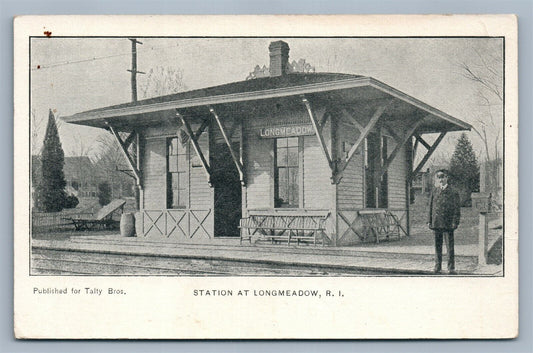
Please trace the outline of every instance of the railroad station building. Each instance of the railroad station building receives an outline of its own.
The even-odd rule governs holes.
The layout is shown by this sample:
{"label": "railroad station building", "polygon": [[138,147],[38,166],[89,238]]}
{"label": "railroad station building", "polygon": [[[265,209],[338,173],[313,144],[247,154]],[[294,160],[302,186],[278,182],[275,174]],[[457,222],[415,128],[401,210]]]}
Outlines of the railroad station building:
{"label": "railroad station building", "polygon": [[[448,131],[470,130],[470,125],[449,115],[371,77],[337,73],[294,72],[289,62],[289,45],[283,41],[274,41],[269,46],[270,64],[267,77],[257,77],[242,81],[82,112],[66,118],[66,122],[108,129],[114,135],[121,146],[135,175],[140,197],[137,236],[163,238],[178,242],[205,241],[219,237],[239,236],[239,222],[256,214],[287,219],[303,215],[324,217],[326,230],[321,242],[331,247],[356,243],[365,239],[364,216],[377,210],[393,216],[403,234],[409,234],[410,180],[419,172]],[[426,155],[414,166],[414,154],[417,149],[424,149]],[[438,137],[432,144],[424,135],[437,133]]]}

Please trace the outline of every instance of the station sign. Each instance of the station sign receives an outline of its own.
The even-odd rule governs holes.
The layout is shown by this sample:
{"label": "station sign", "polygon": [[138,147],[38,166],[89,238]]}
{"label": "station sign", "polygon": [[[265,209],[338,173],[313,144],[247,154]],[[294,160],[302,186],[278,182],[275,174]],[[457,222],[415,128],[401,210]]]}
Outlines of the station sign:
{"label": "station sign", "polygon": [[307,135],[314,135],[315,133],[313,126],[310,124],[303,125],[296,125],[280,126],[260,128],[259,135],[262,138],[278,138],[298,136]]}

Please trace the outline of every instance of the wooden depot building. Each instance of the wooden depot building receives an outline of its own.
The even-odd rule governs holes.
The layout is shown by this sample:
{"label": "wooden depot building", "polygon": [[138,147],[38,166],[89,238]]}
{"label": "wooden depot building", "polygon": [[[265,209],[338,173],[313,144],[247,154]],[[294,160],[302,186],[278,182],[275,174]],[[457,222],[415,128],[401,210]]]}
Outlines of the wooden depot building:
{"label": "wooden depot building", "polygon": [[[336,73],[294,72],[289,64],[289,45],[282,40],[270,43],[270,67],[268,76],[87,111],[66,118],[66,122],[108,129],[120,144],[135,175],[140,197],[136,236],[165,238],[178,242],[204,241],[220,237],[242,236],[247,241],[252,234],[294,243],[309,240],[331,246],[347,245],[368,239],[375,240],[395,232],[397,236],[409,235],[410,186],[412,177],[418,173],[448,131],[470,130],[470,125],[453,117],[371,77]],[[412,163],[416,148],[424,148],[426,154],[417,166]],[[424,140],[423,134],[439,133],[433,144]]]}

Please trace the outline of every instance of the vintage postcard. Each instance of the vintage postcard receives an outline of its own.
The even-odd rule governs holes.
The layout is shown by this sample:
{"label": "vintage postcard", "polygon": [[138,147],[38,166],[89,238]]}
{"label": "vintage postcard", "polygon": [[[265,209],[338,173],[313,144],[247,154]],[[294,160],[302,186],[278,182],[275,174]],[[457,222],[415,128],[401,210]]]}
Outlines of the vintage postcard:
{"label": "vintage postcard", "polygon": [[518,155],[517,17],[510,15],[397,16],[22,16],[14,19],[15,87],[15,232],[15,334],[16,338],[275,339],[512,338],[518,335]]}

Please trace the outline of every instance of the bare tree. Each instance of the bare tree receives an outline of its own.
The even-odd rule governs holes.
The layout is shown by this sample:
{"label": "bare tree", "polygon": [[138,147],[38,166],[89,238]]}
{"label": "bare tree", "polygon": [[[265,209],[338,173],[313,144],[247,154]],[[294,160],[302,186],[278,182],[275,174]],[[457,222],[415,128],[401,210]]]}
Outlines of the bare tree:
{"label": "bare tree", "polygon": [[86,156],[90,158],[91,153],[94,153],[95,145],[94,143],[90,144],[86,144],[83,139],[79,132],[73,132],[70,134],[75,135],[75,137],[76,145],[72,148],[70,150],[70,155],[75,156]]}
{"label": "bare tree", "polygon": [[483,143],[485,151],[485,160],[488,162],[492,160],[498,160],[500,156],[502,129],[501,122],[495,118],[496,114],[501,115],[503,107],[503,61],[502,57],[488,50],[482,53],[479,49],[473,48],[474,54],[470,62],[460,62],[459,66],[461,70],[460,75],[476,84],[477,90],[476,94],[479,101],[480,109],[476,120],[477,124],[473,127],[475,132]]}
{"label": "bare tree", "polygon": [[473,47],[473,54],[469,62],[461,62],[458,64],[461,76],[474,83],[477,90],[476,95],[479,102],[479,109],[473,129],[483,143],[485,166],[482,174],[485,178],[482,182],[485,186],[485,191],[489,191],[495,193],[497,197],[501,196],[500,192],[501,184],[499,180],[501,169],[500,161],[501,161],[502,138],[503,96],[503,60],[501,46],[491,47],[487,46],[486,50],[481,51]]}
{"label": "bare tree", "polygon": [[39,151],[40,142],[38,140],[39,131],[42,126],[42,120],[36,118],[36,113],[34,108],[32,108],[31,111],[31,154],[36,155],[40,154]]}
{"label": "bare tree", "polygon": [[150,98],[165,95],[181,92],[186,90],[187,88],[183,81],[183,71],[178,68],[158,66],[154,68],[150,69],[144,82],[141,86],[140,90],[142,98]]}
{"label": "bare tree", "polygon": [[[117,195],[120,190],[116,190],[116,184],[129,185],[133,184],[134,176],[130,171],[125,157],[121,148],[115,138],[110,134],[103,134],[98,137],[96,141],[97,146],[96,149],[97,153],[96,162],[96,166],[102,177],[110,183],[113,195]],[[127,134],[121,133],[121,139],[125,139]]]}

